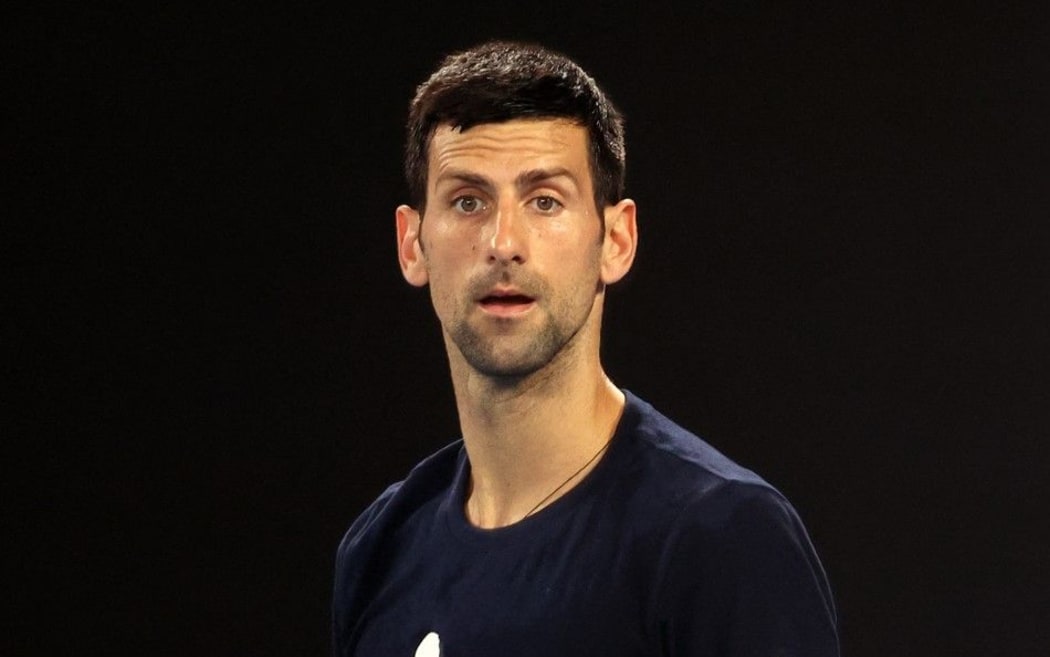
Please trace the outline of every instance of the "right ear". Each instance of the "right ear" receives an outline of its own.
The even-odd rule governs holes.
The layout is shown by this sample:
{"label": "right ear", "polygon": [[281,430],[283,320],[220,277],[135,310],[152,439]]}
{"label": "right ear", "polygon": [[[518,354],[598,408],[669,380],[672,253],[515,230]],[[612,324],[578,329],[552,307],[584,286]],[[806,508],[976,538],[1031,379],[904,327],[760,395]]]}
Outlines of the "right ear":
{"label": "right ear", "polygon": [[421,287],[426,285],[428,281],[425,259],[419,237],[421,224],[421,217],[417,211],[406,205],[400,205],[396,211],[396,223],[398,246],[398,255],[402,273],[407,282],[414,286]]}

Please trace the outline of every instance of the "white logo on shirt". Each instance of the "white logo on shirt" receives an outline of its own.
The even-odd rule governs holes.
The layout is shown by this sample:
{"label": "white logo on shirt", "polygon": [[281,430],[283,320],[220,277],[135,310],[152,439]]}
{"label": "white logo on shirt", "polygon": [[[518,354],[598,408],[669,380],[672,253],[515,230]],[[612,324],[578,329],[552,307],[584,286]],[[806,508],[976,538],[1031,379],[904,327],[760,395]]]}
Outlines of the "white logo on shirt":
{"label": "white logo on shirt", "polygon": [[441,652],[439,635],[434,632],[429,632],[420,643],[415,652],[415,657],[441,657]]}

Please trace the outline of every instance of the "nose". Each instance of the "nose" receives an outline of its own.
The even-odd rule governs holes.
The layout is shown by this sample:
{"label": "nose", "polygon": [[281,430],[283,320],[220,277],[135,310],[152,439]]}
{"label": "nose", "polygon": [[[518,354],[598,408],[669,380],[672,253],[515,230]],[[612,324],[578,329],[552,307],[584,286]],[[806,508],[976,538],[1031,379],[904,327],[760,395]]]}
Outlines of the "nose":
{"label": "nose", "polygon": [[503,203],[495,214],[491,226],[491,235],[488,241],[487,255],[489,263],[508,264],[513,262],[521,264],[527,260],[527,231],[526,220],[520,213],[518,208],[512,203]]}

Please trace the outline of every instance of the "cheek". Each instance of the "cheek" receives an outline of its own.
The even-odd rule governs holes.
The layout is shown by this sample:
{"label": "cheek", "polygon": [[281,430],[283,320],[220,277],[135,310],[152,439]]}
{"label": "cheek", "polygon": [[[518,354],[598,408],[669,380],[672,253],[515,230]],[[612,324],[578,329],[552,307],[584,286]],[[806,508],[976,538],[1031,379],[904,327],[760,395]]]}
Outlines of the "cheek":
{"label": "cheek", "polygon": [[563,267],[589,268],[593,262],[599,261],[602,251],[602,244],[598,239],[597,231],[581,231],[577,230],[557,232],[551,230],[543,241],[546,246],[546,250],[554,261]]}
{"label": "cheek", "polygon": [[455,300],[454,287],[450,283],[445,276],[435,272],[430,274],[429,290],[432,306],[437,316],[442,324],[446,324],[455,316],[457,304]]}
{"label": "cheek", "polygon": [[572,215],[543,224],[537,227],[534,236],[538,239],[551,245],[551,250],[570,251],[576,254],[576,258],[589,257],[592,250],[604,241],[604,232],[601,221],[592,214],[588,213],[583,215]]}
{"label": "cheek", "polygon": [[461,252],[451,252],[446,244],[439,246],[435,244],[435,248],[429,249],[426,264],[428,274],[431,299],[439,313],[443,310],[452,309],[458,305],[457,299],[463,293],[468,275],[469,246]]}
{"label": "cheek", "polygon": [[432,251],[434,256],[442,262],[454,263],[478,250],[478,237],[474,228],[465,222],[443,221],[437,217],[429,226],[430,230],[424,233],[425,241],[428,251]]}

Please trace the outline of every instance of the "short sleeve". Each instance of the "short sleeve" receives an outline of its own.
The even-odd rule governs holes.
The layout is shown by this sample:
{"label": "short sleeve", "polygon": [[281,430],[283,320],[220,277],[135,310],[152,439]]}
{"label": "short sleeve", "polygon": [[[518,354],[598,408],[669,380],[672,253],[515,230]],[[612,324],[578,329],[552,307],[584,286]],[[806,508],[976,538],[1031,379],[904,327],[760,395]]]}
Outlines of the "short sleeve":
{"label": "short sleeve", "polygon": [[376,541],[381,532],[370,530],[399,488],[401,484],[397,483],[390,486],[356,518],[344,535],[336,551],[334,574],[334,583],[331,607],[331,655],[341,657],[345,651],[345,637],[356,621],[353,610],[357,605],[368,575],[366,567],[377,548]]}
{"label": "short sleeve", "polygon": [[804,527],[793,507],[774,488],[748,483],[731,482],[685,507],[664,549],[660,572],[656,623],[663,654],[669,657],[746,657],[839,657],[836,613],[827,577]]}

